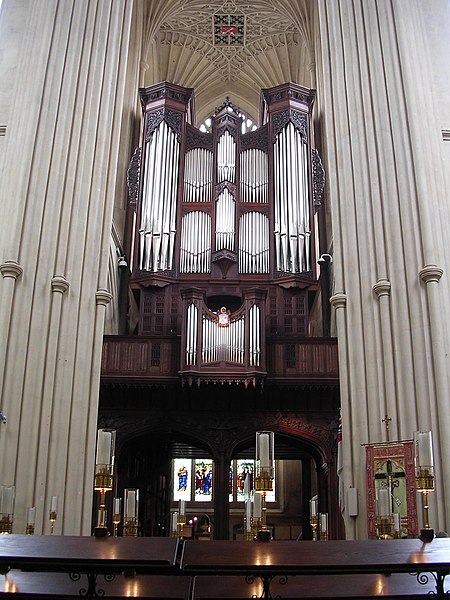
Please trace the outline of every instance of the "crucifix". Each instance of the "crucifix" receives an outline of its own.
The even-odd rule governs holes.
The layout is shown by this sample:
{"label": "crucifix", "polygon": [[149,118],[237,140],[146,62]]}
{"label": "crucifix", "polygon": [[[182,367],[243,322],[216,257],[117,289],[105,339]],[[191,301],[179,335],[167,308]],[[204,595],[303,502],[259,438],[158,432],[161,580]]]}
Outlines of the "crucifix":
{"label": "crucifix", "polygon": [[388,443],[390,440],[389,423],[393,420],[386,414],[384,418],[383,420],[382,418],[382,422],[385,423],[386,433]]}

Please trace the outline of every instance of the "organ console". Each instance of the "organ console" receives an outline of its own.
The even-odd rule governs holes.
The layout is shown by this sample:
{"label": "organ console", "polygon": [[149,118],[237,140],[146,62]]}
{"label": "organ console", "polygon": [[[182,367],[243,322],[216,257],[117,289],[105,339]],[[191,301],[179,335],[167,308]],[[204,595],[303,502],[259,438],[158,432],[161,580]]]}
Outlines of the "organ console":
{"label": "organ console", "polygon": [[[308,326],[292,327],[300,315],[307,320],[308,292],[317,283],[316,260],[317,221],[315,214],[323,188],[323,169],[317,152],[312,148],[311,119],[315,92],[292,83],[261,91],[261,126],[253,131],[243,132],[241,112],[227,99],[211,118],[211,132],[202,132],[193,125],[194,90],[167,83],[139,90],[144,117],[142,148],[135,152],[128,173],[130,200],[135,211],[136,231],[131,283],[140,311],[139,333],[147,335],[175,335],[181,338],[180,366],[179,373],[183,381],[223,381],[262,382],[266,374],[266,324],[272,335],[306,335]],[[222,322],[217,316],[221,306],[227,307],[227,323]],[[278,320],[280,310],[284,317],[284,322]]]}

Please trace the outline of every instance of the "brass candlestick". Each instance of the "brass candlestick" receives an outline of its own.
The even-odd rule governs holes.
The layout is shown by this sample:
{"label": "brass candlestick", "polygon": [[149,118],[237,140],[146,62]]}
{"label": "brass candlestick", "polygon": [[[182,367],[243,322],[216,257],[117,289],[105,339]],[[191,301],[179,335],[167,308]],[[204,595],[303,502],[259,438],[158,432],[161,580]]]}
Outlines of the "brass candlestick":
{"label": "brass candlestick", "polygon": [[431,431],[416,431],[413,435],[416,487],[421,494],[422,498],[423,520],[424,526],[420,531],[420,539],[424,542],[431,542],[434,538],[434,529],[429,526],[429,492],[434,491],[435,487],[433,452]]}

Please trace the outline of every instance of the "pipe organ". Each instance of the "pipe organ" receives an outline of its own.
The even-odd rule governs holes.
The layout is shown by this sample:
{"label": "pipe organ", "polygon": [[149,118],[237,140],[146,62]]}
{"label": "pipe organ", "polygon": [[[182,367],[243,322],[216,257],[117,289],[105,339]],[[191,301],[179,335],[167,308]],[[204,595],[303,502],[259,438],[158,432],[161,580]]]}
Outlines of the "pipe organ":
{"label": "pipe organ", "polygon": [[[160,316],[165,334],[181,336],[180,374],[193,379],[207,373],[209,378],[222,377],[245,380],[265,377],[265,327],[273,322],[272,309],[266,302],[268,290],[272,305],[276,297],[277,331],[289,335],[289,316],[280,317],[280,307],[292,306],[291,295],[297,296],[301,306],[307,306],[307,290],[317,282],[315,244],[318,236],[315,213],[320,205],[319,191],[323,190],[323,171],[317,152],[311,146],[311,116],[315,92],[292,83],[262,91],[260,127],[243,133],[242,116],[228,98],[211,118],[211,132],[202,132],[193,125],[194,90],[166,83],[140,90],[144,121],[142,149],[135,152],[127,178],[133,184],[133,206],[136,212],[136,230],[131,284],[140,307],[144,306],[143,298],[153,294],[165,296],[164,312]],[[173,297],[183,298],[181,313],[173,314]],[[139,329],[144,334],[143,323],[154,322],[141,315]],[[278,288],[276,294],[270,292],[272,286]]]}

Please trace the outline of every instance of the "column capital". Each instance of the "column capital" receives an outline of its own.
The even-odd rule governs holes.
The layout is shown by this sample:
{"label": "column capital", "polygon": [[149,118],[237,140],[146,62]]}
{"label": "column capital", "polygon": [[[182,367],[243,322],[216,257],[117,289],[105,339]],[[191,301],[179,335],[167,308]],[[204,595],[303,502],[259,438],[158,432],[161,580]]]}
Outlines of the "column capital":
{"label": "column capital", "polygon": [[112,298],[112,295],[108,290],[104,289],[98,289],[96,293],[96,304],[105,306],[108,305]]}
{"label": "column capital", "polygon": [[52,278],[51,283],[52,292],[57,292],[63,294],[69,289],[69,283],[65,278],[64,276],[59,276],[57,275]]}
{"label": "column capital", "polygon": [[346,294],[343,292],[337,292],[337,293],[330,297],[330,304],[335,308],[343,308],[346,306],[347,298]]}
{"label": "column capital", "polygon": [[23,268],[17,262],[12,260],[8,260],[1,264],[0,265],[0,272],[4,278],[10,277],[16,279],[22,274]]}
{"label": "column capital", "polygon": [[374,293],[376,293],[378,297],[385,296],[390,296],[391,284],[389,280],[385,278],[381,278],[374,284],[373,289]]}
{"label": "column capital", "polygon": [[419,271],[419,275],[420,279],[426,283],[435,282],[439,282],[443,274],[443,269],[435,265],[427,265]]}

